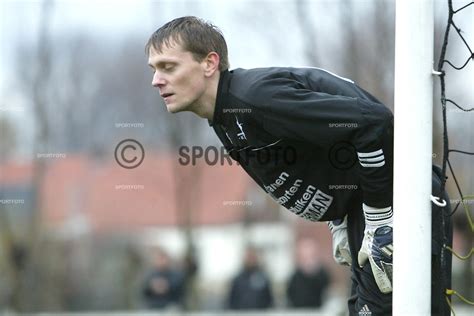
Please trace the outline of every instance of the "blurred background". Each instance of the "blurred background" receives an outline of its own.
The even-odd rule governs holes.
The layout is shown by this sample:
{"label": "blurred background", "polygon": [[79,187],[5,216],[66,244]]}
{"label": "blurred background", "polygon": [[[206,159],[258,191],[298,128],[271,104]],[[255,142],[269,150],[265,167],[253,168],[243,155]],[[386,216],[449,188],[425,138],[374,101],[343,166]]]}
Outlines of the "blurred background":
{"label": "blurred background", "polygon": [[[267,197],[235,163],[207,164],[202,158],[194,164],[180,164],[178,151],[181,146],[221,146],[207,121],[188,113],[168,114],[157,90],[151,87],[152,72],[148,66],[144,46],[152,32],[171,19],[186,15],[196,15],[212,22],[223,31],[228,45],[231,68],[247,68],[271,66],[317,66],[352,79],[393,109],[395,4],[388,0],[298,0],[172,1],[2,0],[0,10],[1,34],[0,97],[0,312],[129,311],[153,310],[215,312],[231,309],[289,310],[302,308],[333,315],[345,312],[349,288],[349,270],[333,263],[330,234],[325,223],[304,222]],[[474,152],[474,114],[448,107],[450,147]],[[474,66],[472,61],[463,71],[447,68],[447,95],[459,104],[469,108],[473,106]],[[117,146],[124,139],[135,139],[144,147],[145,157],[139,168],[131,169],[122,168],[113,157]],[[474,260],[462,261],[453,258],[453,288],[469,298],[474,298]],[[474,195],[473,157],[452,154],[451,161],[464,195]],[[462,207],[454,215],[455,228],[454,249],[464,255],[473,247],[473,235]],[[433,163],[442,162],[442,131],[439,81],[434,81],[435,122]],[[437,61],[447,20],[447,1],[437,0],[435,4],[435,66]],[[451,35],[447,56],[456,65],[463,64],[469,54],[458,37]],[[469,43],[474,46],[473,5],[456,19]],[[461,200],[450,176],[447,184],[453,205]],[[455,9],[468,1],[454,1]],[[473,201],[467,204],[472,217]]]}

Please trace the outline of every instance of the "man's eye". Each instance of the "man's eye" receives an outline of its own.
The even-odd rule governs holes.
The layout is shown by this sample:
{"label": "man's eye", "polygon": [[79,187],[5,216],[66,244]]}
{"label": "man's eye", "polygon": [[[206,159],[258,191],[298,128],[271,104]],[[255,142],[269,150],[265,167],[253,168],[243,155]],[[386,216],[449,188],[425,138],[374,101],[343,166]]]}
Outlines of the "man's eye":
{"label": "man's eye", "polygon": [[167,72],[174,70],[175,66],[173,65],[168,65],[163,68],[164,70],[165,71],[169,71]]}

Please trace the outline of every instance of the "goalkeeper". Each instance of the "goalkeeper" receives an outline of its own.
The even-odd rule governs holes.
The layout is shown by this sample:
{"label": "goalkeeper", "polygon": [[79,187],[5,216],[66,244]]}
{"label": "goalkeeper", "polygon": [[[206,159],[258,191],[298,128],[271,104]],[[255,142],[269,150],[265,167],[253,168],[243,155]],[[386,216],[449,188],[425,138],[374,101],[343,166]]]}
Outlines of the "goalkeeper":
{"label": "goalkeeper", "polygon": [[[153,70],[152,86],[158,88],[169,112],[191,111],[208,121],[232,158],[239,163],[258,185],[289,211],[307,220],[329,222],[330,230],[333,234],[335,259],[340,263],[350,265],[352,274],[352,295],[348,302],[350,315],[391,315],[393,231],[392,189],[393,151],[393,116],[390,110],[373,96],[350,80],[317,68],[266,68],[229,70],[227,46],[223,35],[215,26],[195,17],[182,17],[169,22],[152,34],[146,46],[149,64]],[[433,306],[433,310],[438,310],[439,306]]]}

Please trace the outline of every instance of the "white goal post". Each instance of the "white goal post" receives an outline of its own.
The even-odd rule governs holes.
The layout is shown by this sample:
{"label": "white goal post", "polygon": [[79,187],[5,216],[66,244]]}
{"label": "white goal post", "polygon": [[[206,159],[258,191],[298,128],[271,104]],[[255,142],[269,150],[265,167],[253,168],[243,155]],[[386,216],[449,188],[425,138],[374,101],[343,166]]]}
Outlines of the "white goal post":
{"label": "white goal post", "polygon": [[430,315],[431,291],[431,180],[432,150],[433,62],[434,12],[432,0],[396,0],[395,68],[395,98],[394,115],[395,119],[394,142],[394,241],[393,315]]}

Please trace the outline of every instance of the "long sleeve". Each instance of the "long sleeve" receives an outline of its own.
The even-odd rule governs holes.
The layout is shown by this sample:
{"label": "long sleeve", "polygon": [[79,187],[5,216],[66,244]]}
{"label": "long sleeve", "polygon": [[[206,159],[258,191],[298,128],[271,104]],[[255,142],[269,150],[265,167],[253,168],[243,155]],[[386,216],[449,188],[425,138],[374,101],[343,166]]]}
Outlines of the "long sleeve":
{"label": "long sleeve", "polygon": [[[294,76],[271,76],[263,79],[248,92],[246,96],[253,96],[245,101],[250,104],[259,104],[252,109],[253,113],[259,116],[259,120],[266,131],[278,137],[306,142],[322,149],[327,158],[338,161],[338,153],[349,152],[351,157],[354,161],[352,168],[357,168],[365,204],[376,207],[385,207],[392,204],[392,181],[393,115],[389,109],[352,83],[339,78],[333,78],[335,82],[328,85],[316,84],[310,85],[308,80],[301,80]],[[323,87],[333,87],[329,93],[346,93],[350,96],[331,94],[321,91],[313,91]]]}

